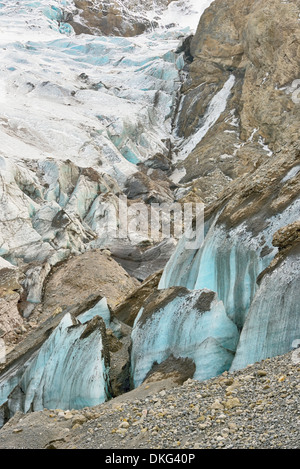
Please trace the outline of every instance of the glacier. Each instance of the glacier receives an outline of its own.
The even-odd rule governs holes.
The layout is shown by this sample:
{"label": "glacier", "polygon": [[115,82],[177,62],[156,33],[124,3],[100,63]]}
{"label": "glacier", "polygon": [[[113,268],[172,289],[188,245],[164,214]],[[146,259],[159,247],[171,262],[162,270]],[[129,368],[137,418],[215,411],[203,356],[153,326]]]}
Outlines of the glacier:
{"label": "glacier", "polygon": [[230,76],[224,85],[222,89],[218,92],[216,94],[211,101],[203,118],[203,124],[189,139],[184,139],[182,143],[178,147],[178,153],[176,159],[179,160],[184,160],[194,149],[201,141],[205,136],[208,131],[216,122],[222,113],[226,108],[227,101],[230,94],[231,90],[235,83],[235,75],[230,75]]}
{"label": "glacier", "polygon": [[[114,229],[108,210],[117,205],[118,198],[129,178],[137,172],[137,164],[145,162],[157,154],[169,155],[169,145],[177,141],[172,128],[185,66],[183,52],[176,52],[182,39],[195,31],[200,16],[212,1],[171,2],[165,10],[154,3],[154,10],[146,7],[144,14],[152,22],[154,13],[157,27],[137,37],[91,36],[84,34],[77,35],[67,22],[68,14],[75,11],[72,0],[39,0],[15,5],[8,1],[2,2],[0,12],[0,136],[2,144],[0,151],[0,255],[15,266],[29,265],[23,285],[27,292],[25,318],[29,317],[37,304],[41,302],[44,282],[52,267],[73,255],[79,254],[90,248],[108,245]],[[102,333],[97,327],[87,338],[82,338],[87,324],[99,315],[118,338],[120,327],[119,323],[110,319],[110,313],[104,298],[95,308],[76,319],[67,315],[35,355],[1,379],[1,406],[7,401],[11,414],[18,410],[38,410],[45,407],[78,408],[104,401],[109,396],[107,370],[102,358]],[[224,313],[222,302],[217,302],[212,314],[223,319],[235,333],[235,326]],[[217,330],[211,346],[217,357],[226,344]],[[206,350],[211,338],[204,334],[200,342],[204,357],[209,360]],[[218,370],[227,366],[220,356],[215,366]],[[224,90],[225,95],[234,84],[231,78]],[[208,328],[206,316],[202,321]]]}
{"label": "glacier", "polygon": [[159,284],[160,289],[176,286],[181,286],[191,289],[207,288],[218,293],[219,298],[223,301],[228,315],[237,325],[241,331],[244,324],[250,306],[257,290],[257,278],[262,271],[268,267],[278,251],[272,244],[273,234],[282,227],[298,219],[299,207],[299,198],[283,212],[265,220],[265,228],[254,236],[248,227],[248,220],[235,227],[230,229],[218,222],[221,211],[206,223],[204,241],[199,249],[195,250],[186,249],[187,241],[183,236],[166,266]]}
{"label": "glacier", "polygon": [[205,380],[217,375],[229,369],[238,340],[239,335],[237,328],[227,315],[224,306],[215,293],[207,289],[190,291],[184,288],[178,289],[167,289],[162,292],[162,297],[155,298],[154,307],[149,300],[149,306],[142,307],[134,323],[132,334],[132,353],[131,362],[133,379],[135,387],[141,384],[155,363],[161,363],[172,355],[176,357],[189,358],[194,361],[196,368],[194,379]]}
{"label": "glacier", "polygon": [[[75,10],[72,0],[23,2],[16,5],[7,0],[0,4],[0,202],[0,258],[22,268],[26,265],[26,275],[22,284],[27,294],[23,317],[28,318],[42,299],[44,282],[54,266],[72,256],[94,248],[109,248],[121,251],[129,250],[129,261],[134,257],[130,248],[139,247],[149,240],[136,234],[123,244],[115,244],[115,227],[120,221],[119,199],[142,165],[159,155],[168,158],[172,146],[178,153],[172,164],[185,159],[211,129],[225,109],[236,80],[233,73],[211,100],[194,134],[184,141],[176,135],[176,110],[180,109],[180,90],[186,74],[184,52],[177,52],[182,39],[195,31],[201,15],[213,1],[171,2],[165,10],[155,7],[138,13],[157,26],[136,37],[92,36],[85,34],[76,35],[66,17]],[[205,222],[205,239],[198,249],[190,249],[184,235],[179,241],[163,271],[158,290],[140,310],[132,330],[131,370],[134,387],[139,387],[154,366],[172,357],[191,359],[195,365],[194,379],[205,380],[227,371],[234,371],[256,361],[288,351],[299,337],[299,282],[298,253],[257,282],[258,276],[268,268],[279,250],[271,244],[276,231],[298,219],[300,200],[295,200],[286,210],[267,219],[260,233],[251,232],[249,219],[231,228],[220,222],[221,210]],[[37,411],[45,408],[78,409],[102,403],[110,398],[109,365],[105,329],[111,329],[116,339],[121,337],[121,324],[112,317],[105,297],[91,309],[77,317],[67,314],[45,342],[32,356],[0,377],[0,406],[12,416],[17,411]],[[186,170],[177,168],[170,178],[179,185],[176,194],[184,194],[186,188],[179,183]],[[298,164],[281,180],[283,184],[298,175]],[[149,250],[148,256],[154,258],[161,245]],[[128,1],[120,2],[127,9]]]}
{"label": "glacier", "polygon": [[300,278],[299,261],[299,251],[292,254],[288,260],[285,259],[277,269],[272,272],[265,275],[262,280],[259,288],[249,310],[244,327],[242,331],[236,353],[231,367],[231,371],[244,368],[248,365],[271,357],[285,354],[293,348],[293,343],[299,339],[300,322],[299,311],[300,298],[299,285]]}
{"label": "glacier", "polygon": [[110,360],[106,340],[106,328],[110,328],[117,338],[120,334],[120,324],[116,320],[111,318],[111,313],[106,298],[102,298],[94,307],[74,318],[69,312],[65,315],[49,337],[38,350],[23,363],[15,366],[0,378],[0,411],[2,405],[1,419],[3,424],[4,416],[8,413],[11,418],[17,411],[27,412],[43,410],[44,408],[53,409],[59,408],[63,410],[76,409],[93,406],[104,402],[111,397],[109,379]]}
{"label": "glacier", "polygon": [[[88,249],[114,247],[117,251],[115,229],[118,219],[118,197],[126,187],[127,181],[139,171],[137,165],[158,154],[167,155],[176,137],[172,132],[173,119],[184,74],[184,52],[176,53],[181,40],[196,29],[199,17],[211,2],[173,2],[165,9],[154,2],[150,10],[146,4],[143,13],[151,22],[151,15],[156,14],[157,27],[139,36],[129,38],[108,36],[77,35],[64,20],[75,10],[72,0],[22,2],[22,7],[9,1],[3,1],[0,13],[0,136],[2,144],[0,150],[0,256],[17,266],[41,262],[43,272],[72,255],[77,255]],[[23,285],[29,290],[25,314],[28,318],[41,297],[42,287],[41,277],[31,269]],[[125,248],[146,241],[140,235],[126,239]],[[124,0],[124,8],[129,7]]]}

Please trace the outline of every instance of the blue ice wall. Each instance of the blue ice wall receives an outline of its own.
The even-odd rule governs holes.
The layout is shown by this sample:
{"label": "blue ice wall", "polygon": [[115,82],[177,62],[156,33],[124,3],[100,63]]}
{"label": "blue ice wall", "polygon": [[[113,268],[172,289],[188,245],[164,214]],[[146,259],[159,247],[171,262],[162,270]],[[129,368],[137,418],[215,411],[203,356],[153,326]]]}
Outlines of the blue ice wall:
{"label": "blue ice wall", "polygon": [[26,369],[23,375],[19,380],[17,388],[22,390],[22,400],[17,392],[12,392],[8,399],[8,404],[12,413],[19,409],[26,413],[30,410],[37,411],[44,409],[78,409],[99,404],[105,401],[109,397],[108,384],[108,369],[104,362],[103,351],[102,330],[100,326],[94,327],[88,332],[91,323],[82,324],[71,316],[67,314],[43,345],[36,356]]}
{"label": "blue ice wall", "polygon": [[211,222],[203,244],[198,250],[191,250],[186,248],[186,240],[182,238],[165,268],[159,286],[160,290],[174,286],[183,286],[189,289],[198,289],[207,288],[216,292],[224,304],[227,314],[237,325],[241,329],[244,324],[250,306],[258,287],[256,281],[259,274],[268,266],[278,251],[272,244],[273,234],[279,229],[298,219],[300,202],[296,201],[284,212],[265,221],[265,228],[260,233],[254,236],[247,226],[246,222],[233,229],[229,229],[218,223],[218,216]]}
{"label": "blue ice wall", "polygon": [[[139,386],[143,381],[155,362],[160,363],[172,355],[176,357],[190,358],[194,361],[196,366],[195,379],[204,380],[217,375],[229,369],[238,340],[238,331],[235,325],[227,316],[223,304],[214,293],[208,290],[192,291],[187,290],[183,296],[182,292],[171,301],[154,311],[151,315],[142,308],[135,321],[132,333],[132,369],[134,385]],[[211,301],[207,311],[202,311],[201,302],[204,295],[210,295]]]}
{"label": "blue ice wall", "polygon": [[266,274],[262,280],[260,287],[252,303],[242,332],[236,354],[231,369],[234,370],[243,368],[250,364],[275,356],[282,355],[292,350],[292,345],[294,341],[300,339],[300,279],[299,252],[298,252],[283,261],[273,272]]}
{"label": "blue ice wall", "polygon": [[[11,417],[18,410],[25,412],[30,410],[37,411],[45,408],[76,409],[97,405],[105,401],[110,397],[109,388],[109,368],[108,363],[104,361],[103,336],[104,326],[111,329],[116,337],[120,337],[120,323],[112,317],[106,298],[102,298],[94,307],[79,315],[76,319],[69,314],[65,315],[60,323],[38,351],[25,362],[11,367],[2,376],[0,382],[0,406],[7,401]],[[98,317],[97,323],[91,328],[92,322]],[[103,321],[103,328],[99,322],[100,317]],[[0,414],[0,426],[3,424]]]}
{"label": "blue ice wall", "polygon": [[101,332],[99,328],[95,330],[85,338],[80,338],[87,326],[78,324],[74,325],[71,317],[68,313],[63,319],[58,327],[44,344],[35,360],[27,370],[22,378],[20,385],[26,395],[24,407],[26,413],[31,407],[34,411],[46,408],[53,409],[57,408],[64,409],[77,409],[102,403],[108,398],[107,381],[107,373],[102,356],[103,346]]}

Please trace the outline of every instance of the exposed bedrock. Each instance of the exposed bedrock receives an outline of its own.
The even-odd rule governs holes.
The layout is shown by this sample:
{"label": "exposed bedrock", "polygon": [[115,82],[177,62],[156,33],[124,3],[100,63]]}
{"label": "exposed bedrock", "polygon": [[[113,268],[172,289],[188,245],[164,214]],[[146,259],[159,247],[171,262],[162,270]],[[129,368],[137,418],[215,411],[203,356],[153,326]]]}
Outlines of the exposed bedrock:
{"label": "exposed bedrock", "polygon": [[73,16],[67,19],[68,23],[72,26],[77,34],[107,35],[122,36],[129,37],[139,35],[152,28],[159,25],[155,19],[151,20],[151,16],[147,17],[147,10],[156,9],[158,14],[170,3],[178,0],[157,0],[150,4],[144,0],[140,1],[124,0],[121,2],[114,0],[113,1],[101,0],[94,1],[88,0],[75,0],[74,3],[77,10]]}
{"label": "exposed bedrock", "polygon": [[130,363],[131,339],[131,328],[115,318],[110,309],[105,298],[92,296],[81,303],[57,312],[44,321],[35,332],[28,335],[7,357],[0,375],[0,425],[2,425],[18,411],[25,413],[50,408],[60,408],[66,410],[73,408],[89,407],[104,402],[110,398],[131,390]]}
{"label": "exposed bedrock", "polygon": [[[188,75],[182,87],[181,103],[178,114],[176,132],[177,136],[182,139],[178,147],[177,166],[183,172],[179,182],[198,187],[205,202],[209,203],[219,198],[223,189],[230,186],[233,181],[244,175],[249,175],[267,160],[273,161],[280,158],[282,153],[297,145],[298,136],[299,106],[292,97],[296,87],[295,81],[299,76],[299,31],[298,24],[299,2],[295,0],[284,4],[278,0],[274,1],[258,2],[254,0],[241,1],[237,0],[225,0],[224,2],[214,1],[202,16],[197,31],[191,42],[190,49],[193,60],[188,67]],[[231,76],[235,76],[235,81],[229,93],[225,94],[225,84]],[[212,106],[213,99],[219,93],[218,105]]]}

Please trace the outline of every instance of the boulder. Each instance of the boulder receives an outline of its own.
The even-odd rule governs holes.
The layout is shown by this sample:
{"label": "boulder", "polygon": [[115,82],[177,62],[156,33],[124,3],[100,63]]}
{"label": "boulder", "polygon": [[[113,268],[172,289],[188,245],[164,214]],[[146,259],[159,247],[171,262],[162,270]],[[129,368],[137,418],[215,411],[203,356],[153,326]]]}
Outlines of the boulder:
{"label": "boulder", "polygon": [[14,342],[22,331],[23,325],[23,320],[18,309],[18,303],[20,299],[20,293],[22,289],[20,283],[19,283],[21,275],[19,269],[1,257],[0,258],[0,339],[2,338],[7,345]]}
{"label": "boulder", "polygon": [[43,308],[45,312],[51,313],[58,307],[63,308],[75,306],[84,302],[92,295],[98,295],[106,298],[109,306],[114,307],[123,301],[129,293],[139,285],[138,281],[130,277],[128,273],[111,257],[110,253],[106,253],[100,249],[98,250],[88,251],[81,255],[72,257],[63,263],[53,268],[47,280],[44,288],[43,303]]}

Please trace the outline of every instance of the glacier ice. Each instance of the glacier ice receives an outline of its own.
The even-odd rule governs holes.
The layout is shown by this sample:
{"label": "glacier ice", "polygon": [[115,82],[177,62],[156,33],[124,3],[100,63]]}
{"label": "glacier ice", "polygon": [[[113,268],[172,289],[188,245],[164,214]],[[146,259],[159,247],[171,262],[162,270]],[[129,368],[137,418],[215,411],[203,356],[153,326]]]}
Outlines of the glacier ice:
{"label": "glacier ice", "polygon": [[272,244],[272,236],[279,229],[298,219],[300,201],[296,200],[282,213],[272,217],[265,222],[265,228],[255,236],[247,227],[247,221],[235,228],[229,229],[218,223],[219,214],[206,223],[206,235],[202,246],[197,250],[186,249],[186,239],[182,238],[165,268],[159,286],[160,290],[174,286],[181,286],[191,289],[198,289],[207,288],[218,293],[219,297],[224,303],[227,314],[237,325],[241,329],[244,324],[248,311],[257,289],[256,278],[270,263],[278,251]]}
{"label": "glacier ice", "polygon": [[58,408],[63,409],[78,409],[99,404],[108,399],[110,395],[109,388],[109,361],[103,340],[105,336],[105,327],[102,318],[95,314],[101,312],[106,313],[105,302],[83,318],[82,323],[69,314],[65,315],[59,324],[35,355],[23,369],[15,374],[11,374],[10,379],[6,381],[2,379],[1,388],[1,404],[6,401],[11,415],[18,410],[24,412]]}
{"label": "glacier ice", "polygon": [[232,364],[231,370],[241,369],[250,364],[275,356],[282,355],[292,350],[294,341],[299,339],[300,323],[300,297],[299,284],[300,280],[299,259],[299,252],[295,252],[282,262],[273,272],[266,274],[263,278],[251,305],[240,339],[236,354]]}
{"label": "glacier ice", "polygon": [[182,160],[186,158],[194,149],[201,141],[204,138],[208,131],[215,123],[223,112],[225,111],[228,98],[233,87],[235,83],[235,75],[231,75],[225,83],[223,87],[212,99],[203,118],[203,123],[197,131],[189,138],[184,140],[182,144],[179,147],[179,151],[176,157],[177,160]]}
{"label": "glacier ice", "polygon": [[134,323],[132,334],[132,374],[135,387],[139,386],[143,381],[155,362],[160,363],[172,355],[175,357],[190,358],[195,362],[196,368],[194,378],[201,380],[208,379],[229,369],[237,343],[239,334],[235,325],[226,314],[224,306],[215,293],[206,289],[190,291],[184,288],[174,289],[161,291],[161,300],[155,300],[155,305],[146,306],[141,309]]}

